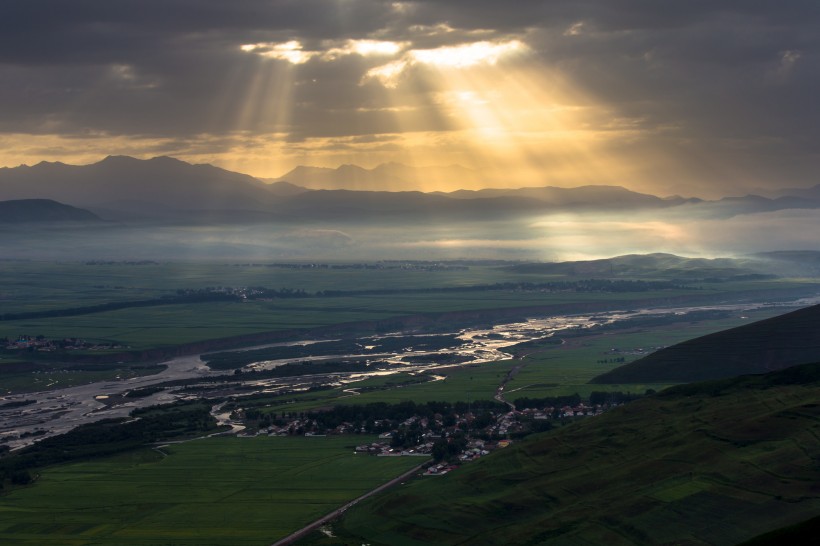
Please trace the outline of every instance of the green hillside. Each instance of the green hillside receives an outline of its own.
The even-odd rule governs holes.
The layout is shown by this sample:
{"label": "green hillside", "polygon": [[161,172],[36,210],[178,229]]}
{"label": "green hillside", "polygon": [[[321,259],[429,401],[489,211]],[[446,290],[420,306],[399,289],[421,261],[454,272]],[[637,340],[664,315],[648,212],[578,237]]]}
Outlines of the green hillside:
{"label": "green hillside", "polygon": [[745,374],[763,373],[791,366],[820,360],[820,306],[812,306],[783,315],[694,339],[661,350],[596,377],[589,382],[598,384],[611,383],[616,384],[650,382],[666,383],[689,382],[730,377]]}
{"label": "green hillside", "polygon": [[675,388],[507,448],[442,477],[426,477],[367,501],[349,511],[335,529],[340,536],[334,543],[385,545],[458,544],[609,544],[733,545],[778,528],[806,521],[820,512],[820,364],[812,364],[763,375]]}

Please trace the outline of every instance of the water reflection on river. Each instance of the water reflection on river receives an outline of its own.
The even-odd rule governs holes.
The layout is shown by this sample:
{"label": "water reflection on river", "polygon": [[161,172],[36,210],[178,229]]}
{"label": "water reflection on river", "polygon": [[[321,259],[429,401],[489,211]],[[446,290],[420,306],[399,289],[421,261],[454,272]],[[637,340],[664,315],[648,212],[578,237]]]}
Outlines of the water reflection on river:
{"label": "water reflection on river", "polygon": [[[367,353],[381,336],[358,339],[364,351],[360,354],[314,354],[308,357],[268,361],[251,364],[251,369],[265,369],[288,363],[320,360],[361,359],[388,361],[399,365],[368,374],[354,373],[340,374],[337,380],[352,381],[368,375],[424,370],[431,372],[454,365],[452,355],[456,355],[461,361],[476,364],[510,358],[504,349],[519,343],[560,335],[562,331],[591,328],[643,316],[676,314],[684,315],[697,311],[741,311],[775,306],[796,308],[820,303],[820,296],[775,304],[755,303],[613,311],[588,314],[533,318],[482,328],[470,328],[457,332],[452,346],[434,351],[399,351],[379,354]],[[39,438],[65,432],[79,425],[105,418],[125,417],[136,407],[166,403],[189,395],[164,390],[147,397],[128,400],[127,404],[109,406],[101,396],[113,397],[133,389],[181,379],[199,380],[226,373],[212,371],[200,360],[199,355],[176,358],[164,363],[168,367],[160,374],[117,381],[108,381],[45,392],[0,397],[0,403],[34,401],[23,408],[0,409],[0,442],[18,448],[31,443],[35,437],[19,437],[37,431]],[[311,382],[304,379],[277,378],[242,382],[243,394],[307,388]],[[253,348],[315,344],[326,339],[304,339]],[[228,425],[229,415],[219,415]],[[403,332],[392,335],[407,337]]]}

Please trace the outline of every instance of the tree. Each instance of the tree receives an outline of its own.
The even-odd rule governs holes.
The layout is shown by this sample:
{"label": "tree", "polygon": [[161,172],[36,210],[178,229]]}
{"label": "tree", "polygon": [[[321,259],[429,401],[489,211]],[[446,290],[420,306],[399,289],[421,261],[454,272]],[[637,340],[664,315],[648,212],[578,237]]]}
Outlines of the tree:
{"label": "tree", "polygon": [[11,476],[11,480],[12,484],[19,485],[26,485],[32,482],[33,480],[30,474],[27,470],[21,470],[13,472]]}

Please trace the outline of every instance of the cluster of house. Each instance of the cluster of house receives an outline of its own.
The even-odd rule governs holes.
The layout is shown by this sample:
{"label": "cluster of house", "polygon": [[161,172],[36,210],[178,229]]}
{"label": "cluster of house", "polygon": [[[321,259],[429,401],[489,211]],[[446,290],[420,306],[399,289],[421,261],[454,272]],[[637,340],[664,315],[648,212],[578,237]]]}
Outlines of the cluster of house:
{"label": "cluster of house", "polygon": [[[400,430],[415,426],[421,430],[420,439],[431,442],[443,437],[447,437],[459,430],[471,430],[491,437],[502,438],[520,432],[525,432],[531,428],[530,422],[600,415],[609,408],[620,405],[616,403],[604,405],[600,404],[589,405],[582,402],[573,406],[530,408],[499,414],[486,426],[476,429],[475,416],[470,413],[459,415],[446,427],[440,419],[431,420],[425,417],[413,416],[407,419],[391,430],[380,434],[379,438],[388,441]],[[255,434],[282,436],[303,435],[307,436],[353,434],[365,434],[371,432],[363,427],[349,422],[344,422],[333,428],[323,429],[317,420],[306,417],[294,418],[278,425],[274,424],[258,429]],[[387,421],[377,420],[373,426],[382,428]]]}
{"label": "cluster of house", "polygon": [[591,405],[587,405],[582,402],[574,406],[551,407],[539,408],[530,408],[515,412],[511,412],[529,417],[535,420],[539,420],[558,419],[574,417],[593,416],[599,415],[611,407],[617,406],[618,404],[603,405],[599,404]]}
{"label": "cluster of house", "polygon": [[111,343],[91,343],[81,339],[75,338],[48,339],[41,335],[36,336],[23,335],[10,339],[8,338],[0,340],[0,344],[7,350],[32,350],[48,352],[58,350],[101,350],[120,349],[125,346]]}
{"label": "cluster of house", "polygon": [[[511,440],[503,440],[496,442],[485,441],[480,439],[470,440],[458,458],[459,463],[466,463],[477,459],[488,454],[494,450],[506,447],[511,444]],[[425,475],[443,475],[458,468],[458,464],[443,461],[428,467],[425,472]]]}
{"label": "cluster of house", "polygon": [[405,448],[391,447],[390,442],[392,438],[392,433],[384,433],[379,436],[380,441],[356,446],[355,453],[361,453],[379,456],[431,456],[434,444],[434,441],[426,441],[411,448]]}
{"label": "cluster of house", "polygon": [[[581,402],[576,405],[555,407],[529,408],[498,414],[489,425],[476,429],[474,415],[470,413],[459,415],[446,427],[440,418],[431,420],[425,417],[413,416],[400,423],[397,427],[380,435],[381,439],[391,439],[398,429],[416,426],[423,431],[421,437],[426,440],[433,440],[448,436],[457,430],[477,430],[495,437],[505,437],[511,434],[529,430],[528,422],[581,417],[596,416],[620,404],[586,404]],[[371,432],[363,427],[349,422],[344,422],[333,428],[323,429],[317,420],[303,417],[293,418],[279,425],[273,424],[258,430],[257,434],[266,434],[272,436],[362,434]],[[378,420],[373,423],[376,428],[381,427],[388,421]],[[435,433],[431,428],[440,431]]]}
{"label": "cluster of house", "polygon": [[[316,431],[318,425],[315,420],[305,419],[295,419],[280,426],[274,425],[259,429],[256,434],[243,434],[246,435],[258,435],[281,436],[303,435],[308,436],[327,435],[324,433],[321,434]],[[326,433],[340,434],[352,432],[354,433],[359,431],[337,432],[334,430]]]}
{"label": "cluster of house", "polygon": [[644,356],[662,349],[667,348],[664,346],[651,346],[649,347],[634,347],[636,348],[623,349],[615,347],[608,350],[603,354],[612,355],[621,355]]}
{"label": "cluster of house", "polygon": [[274,436],[306,436],[310,437],[345,434],[364,434],[381,429],[378,439],[357,445],[354,453],[385,457],[411,456],[430,457],[437,461],[426,469],[426,475],[439,475],[447,473],[457,466],[482,457],[499,448],[505,447],[511,443],[510,436],[522,435],[544,429],[536,424],[552,419],[573,418],[600,415],[612,405],[578,403],[570,406],[530,408],[495,414],[489,420],[486,412],[478,417],[472,413],[441,415],[436,413],[434,417],[412,416],[400,422],[384,420],[371,421],[369,430],[361,423],[344,422],[332,428],[323,428],[320,422],[308,416],[293,417],[260,429],[254,434],[264,434]]}
{"label": "cluster of house", "polygon": [[487,428],[487,432],[502,437],[527,430],[528,426],[522,422],[522,417],[527,421],[542,421],[554,419],[562,419],[578,417],[597,416],[616,404],[604,406],[600,404],[590,405],[580,403],[574,406],[567,405],[559,407],[529,408],[513,411],[498,416],[496,422]]}

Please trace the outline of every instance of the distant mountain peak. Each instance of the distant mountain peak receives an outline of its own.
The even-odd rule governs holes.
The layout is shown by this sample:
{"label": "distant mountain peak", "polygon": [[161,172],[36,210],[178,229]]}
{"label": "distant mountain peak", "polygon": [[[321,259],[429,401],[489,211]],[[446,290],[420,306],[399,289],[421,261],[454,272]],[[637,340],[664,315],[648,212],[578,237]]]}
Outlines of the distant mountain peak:
{"label": "distant mountain peak", "polygon": [[479,172],[459,165],[416,167],[392,161],[380,164],[372,168],[367,168],[354,164],[343,164],[336,168],[298,166],[282,176],[267,181],[286,181],[306,188],[317,189],[367,191],[414,191],[429,190],[431,186],[444,185],[451,187],[455,184],[462,184],[466,186],[474,186],[482,181],[482,176]]}
{"label": "distant mountain peak", "polygon": [[115,164],[127,162],[135,162],[142,161],[138,159],[131,156],[121,155],[108,155],[96,164]]}

